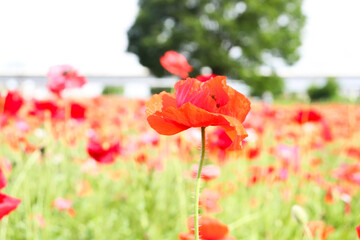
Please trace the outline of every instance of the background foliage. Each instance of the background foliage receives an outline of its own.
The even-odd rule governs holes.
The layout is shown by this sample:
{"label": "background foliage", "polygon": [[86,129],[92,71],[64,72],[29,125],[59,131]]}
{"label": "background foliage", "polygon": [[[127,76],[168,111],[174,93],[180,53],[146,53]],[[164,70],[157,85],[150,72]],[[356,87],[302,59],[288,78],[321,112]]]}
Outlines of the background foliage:
{"label": "background foliage", "polygon": [[310,86],[307,92],[311,100],[311,101],[328,100],[336,98],[338,96],[340,87],[336,81],[336,78],[332,77],[330,77],[327,79],[327,83],[323,86],[319,87],[314,85]]}
{"label": "background foliage", "polygon": [[[297,49],[300,45],[300,34],[305,19],[301,10],[302,0],[276,0],[258,1],[214,0],[210,1],[198,0],[177,1],[173,0],[139,0],[140,10],[134,24],[128,32],[129,45],[128,51],[136,54],[139,58],[141,64],[149,68],[152,73],[159,77],[168,74],[162,67],[159,62],[153,59],[159,59],[167,50],[175,50],[185,55],[194,69],[193,76],[199,74],[202,67],[209,66],[215,74],[224,75],[237,79],[242,79],[252,87],[257,88],[254,92],[260,92],[259,83],[251,85],[252,81],[258,81],[265,80],[258,77],[263,73],[259,70],[264,68],[271,74],[275,62],[283,61],[288,64],[292,64],[297,61],[299,57]],[[266,84],[268,88],[272,89],[272,85]]]}

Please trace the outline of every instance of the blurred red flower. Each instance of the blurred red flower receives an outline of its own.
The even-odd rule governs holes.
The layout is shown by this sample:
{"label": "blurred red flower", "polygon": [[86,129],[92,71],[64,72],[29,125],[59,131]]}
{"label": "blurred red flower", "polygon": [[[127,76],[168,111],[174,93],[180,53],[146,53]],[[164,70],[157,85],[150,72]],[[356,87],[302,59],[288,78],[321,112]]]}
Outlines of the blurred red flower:
{"label": "blurred red flower", "polygon": [[333,173],[335,177],[336,178],[340,180],[355,184],[360,185],[360,164],[342,164],[336,169],[335,169]]}
{"label": "blurred red flower", "polygon": [[71,200],[68,200],[64,198],[59,197],[55,199],[53,203],[53,206],[59,210],[62,211],[70,209],[72,207],[73,203]]}
{"label": "blurred red flower", "polygon": [[360,238],[360,226],[359,224],[356,228],[357,233],[359,240]]}
{"label": "blurred red flower", "polygon": [[296,115],[294,119],[294,121],[300,124],[302,124],[308,122],[321,122],[322,118],[323,119],[322,115],[318,112],[314,110],[299,110]]}
{"label": "blurred red flower", "polygon": [[[203,166],[201,173],[201,177],[204,181],[208,181],[212,180],[216,178],[220,175],[220,169],[218,166],[212,165],[205,165],[207,166]],[[194,178],[196,178],[198,171],[198,165],[192,165],[191,170],[193,179]]]}
{"label": "blurred red flower", "polygon": [[254,147],[250,147],[247,152],[247,157],[250,159],[254,159],[259,156],[261,151],[260,147],[256,146]]}
{"label": "blurred red flower", "polygon": [[70,200],[61,197],[57,197],[53,202],[53,206],[60,211],[65,211],[72,217],[74,217],[76,214],[75,210],[72,208],[73,204],[74,203]]}
{"label": "blurred red flower", "polygon": [[116,142],[112,143],[106,142],[102,143],[95,138],[90,138],[87,148],[88,154],[97,162],[105,164],[112,163],[115,161],[115,157],[120,151],[120,147],[119,142]]}
{"label": "blurred red flower", "polygon": [[164,92],[155,95],[146,103],[146,113],[148,122],[152,128],[160,134],[167,135],[173,135],[192,127],[198,127],[219,126],[223,128],[232,141],[231,148],[237,149],[241,149],[241,141],[248,136],[242,124],[250,109],[250,101],[243,95],[226,84],[226,77],[218,76],[203,83],[196,79],[192,78],[180,81],[175,84],[175,94]]}
{"label": "blurred red flower", "polygon": [[40,100],[35,100],[34,103],[34,109],[31,111],[30,112],[31,115],[34,115],[40,118],[44,118],[47,112],[48,113],[49,113],[51,118],[54,118],[59,119],[64,118],[64,110],[59,107],[54,101],[50,100],[46,100],[38,101]]}
{"label": "blurred red flower", "polygon": [[18,91],[9,91],[6,96],[3,110],[4,113],[11,116],[15,116],[17,114],[24,102],[23,98],[22,97]]}
{"label": "blurred red flower", "polygon": [[222,150],[224,150],[231,146],[232,145],[232,141],[230,137],[226,134],[225,130],[221,128],[217,128],[211,135],[210,137],[209,135],[208,142],[209,148],[212,149],[218,148]]}
{"label": "blurred red flower", "polygon": [[37,223],[39,227],[43,228],[47,225],[46,224],[45,220],[42,214],[34,214],[33,217],[34,219]]}
{"label": "blurred red flower", "polygon": [[200,197],[199,206],[203,207],[208,213],[219,213],[223,210],[222,209],[218,202],[220,199],[221,195],[218,191],[207,189],[205,189],[202,193]]}
{"label": "blurred red flower", "polygon": [[[227,236],[229,232],[229,231],[228,227],[217,219],[212,217],[206,216],[200,216],[199,221],[199,231],[200,239],[203,240],[235,240],[235,238],[233,237]],[[179,236],[179,240],[193,240],[195,239],[194,232],[194,217],[192,216],[193,217],[189,217],[187,221],[188,233],[180,233]]]}
{"label": "blurred red flower", "polygon": [[334,232],[334,228],[331,226],[327,226],[324,222],[320,221],[311,221],[307,223],[307,224],[311,232],[313,237],[314,237],[318,236],[319,238],[316,239],[326,240],[331,233]]}
{"label": "blurred red flower", "polygon": [[76,103],[71,103],[71,107],[70,105],[71,111],[70,109],[71,113],[71,118],[75,119],[79,121],[81,121],[85,119],[86,106],[85,108],[83,105]]}
{"label": "blurred red flower", "polygon": [[181,77],[181,78],[185,78],[189,76],[188,73],[192,71],[193,70],[192,66],[188,63],[185,57],[181,54],[174,51],[168,51],[160,58],[160,62],[163,67],[169,72],[175,75],[177,75]]}
{"label": "blurred red flower", "polygon": [[48,89],[52,92],[56,94],[60,94],[64,89],[70,88],[74,88],[83,86],[87,81],[86,77],[79,75],[77,71],[72,66],[66,65],[57,65],[59,66],[55,66],[51,67],[47,75],[48,79],[50,80],[47,85]]}
{"label": "blurred red flower", "polygon": [[349,157],[356,158],[354,159],[360,160],[360,148],[353,147],[349,147],[347,150],[347,156]]}
{"label": "blurred red flower", "polygon": [[[7,215],[16,209],[21,202],[21,200],[19,199],[14,198],[10,196],[0,193],[0,220],[5,216]],[[0,170],[0,190],[4,188],[7,184],[6,178],[5,177],[1,169]]]}

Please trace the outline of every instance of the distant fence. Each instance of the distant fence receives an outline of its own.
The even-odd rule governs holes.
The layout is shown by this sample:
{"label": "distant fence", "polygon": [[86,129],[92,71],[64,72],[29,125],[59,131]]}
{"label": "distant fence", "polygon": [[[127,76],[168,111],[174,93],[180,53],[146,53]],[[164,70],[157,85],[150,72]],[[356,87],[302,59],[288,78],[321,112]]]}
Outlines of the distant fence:
{"label": "distant fence", "polygon": [[[150,95],[151,88],[165,88],[172,87],[178,79],[174,77],[160,78],[162,79],[150,76],[139,77],[129,76],[88,76],[89,84],[85,88],[82,94],[87,95],[95,95],[100,93],[105,86],[120,86],[124,87],[124,92],[125,96],[143,97]],[[48,80],[45,76],[10,76],[12,75],[4,76],[0,76],[0,87],[13,88],[20,86],[25,90],[35,89],[44,89]],[[326,77],[290,77],[285,79],[285,92],[304,93],[310,85],[323,85],[326,81]],[[341,89],[342,94],[346,96],[360,97],[360,77],[338,77],[337,79]],[[229,84],[233,87],[245,94],[249,94],[249,89],[242,81],[232,80],[228,80]]]}
{"label": "distant fence", "polygon": [[[88,79],[89,84],[85,85],[80,91],[75,89],[76,95],[87,96],[95,96],[101,94],[101,93],[105,86],[122,86],[124,89],[124,95],[128,97],[139,97],[141,98],[151,96],[151,88],[172,88],[179,78],[171,77],[166,78],[146,77],[138,77],[96,76],[89,76]],[[14,89],[12,88],[20,88],[24,91],[30,93],[43,95],[48,79],[43,76],[0,76],[0,87]],[[229,85],[230,85],[237,90],[245,94],[249,94],[249,89],[245,84],[240,81],[232,80],[228,80]]]}

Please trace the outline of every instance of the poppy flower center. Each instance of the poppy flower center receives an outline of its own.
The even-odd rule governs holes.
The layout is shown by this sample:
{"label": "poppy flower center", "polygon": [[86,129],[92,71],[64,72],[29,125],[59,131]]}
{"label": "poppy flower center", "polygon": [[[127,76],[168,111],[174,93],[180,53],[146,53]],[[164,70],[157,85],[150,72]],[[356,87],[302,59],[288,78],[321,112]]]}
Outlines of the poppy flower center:
{"label": "poppy flower center", "polygon": [[226,105],[229,101],[229,97],[223,88],[223,86],[220,79],[212,79],[206,82],[202,82],[196,79],[189,78],[186,80],[182,80],[183,82],[179,83],[179,85],[175,87],[175,91],[177,106],[180,107],[186,103],[190,103],[198,107],[210,112],[218,112],[219,108]]}

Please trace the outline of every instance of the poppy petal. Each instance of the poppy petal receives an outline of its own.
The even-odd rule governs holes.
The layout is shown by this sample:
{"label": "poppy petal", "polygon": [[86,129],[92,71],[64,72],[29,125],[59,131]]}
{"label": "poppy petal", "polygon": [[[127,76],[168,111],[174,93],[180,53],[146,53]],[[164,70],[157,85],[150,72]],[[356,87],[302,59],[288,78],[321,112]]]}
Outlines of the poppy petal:
{"label": "poppy petal", "polygon": [[226,91],[229,97],[229,100],[226,105],[220,108],[220,113],[226,115],[228,115],[234,117],[242,123],[245,119],[251,108],[251,104],[249,100],[242,94],[238,92],[234,89],[228,86]]}
{"label": "poppy petal", "polygon": [[9,214],[9,213],[13,211],[17,208],[21,201],[20,199],[17,199],[7,195],[3,194],[0,193],[0,220],[5,216]]}

